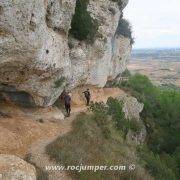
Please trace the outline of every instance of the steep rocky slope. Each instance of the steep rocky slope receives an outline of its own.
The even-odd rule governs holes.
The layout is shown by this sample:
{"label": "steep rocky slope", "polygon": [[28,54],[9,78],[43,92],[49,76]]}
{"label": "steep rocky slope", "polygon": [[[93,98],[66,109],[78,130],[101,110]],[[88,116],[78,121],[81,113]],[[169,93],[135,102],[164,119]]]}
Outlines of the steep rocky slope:
{"label": "steep rocky slope", "polygon": [[53,104],[65,88],[72,89],[81,84],[90,84],[100,86],[104,86],[107,80],[114,78],[125,69],[131,50],[130,40],[122,36],[117,36],[116,31],[119,20],[122,16],[122,11],[127,4],[129,0],[121,0],[117,1],[113,0],[89,0],[87,10],[91,17],[98,25],[98,34],[93,43],[90,44],[84,41],[79,41],[68,34],[71,27],[71,23],[75,12],[76,0],[35,0],[31,1],[23,0],[1,0],[0,3],[0,90],[1,99],[9,99],[15,101],[19,101],[31,105],[48,106]]}

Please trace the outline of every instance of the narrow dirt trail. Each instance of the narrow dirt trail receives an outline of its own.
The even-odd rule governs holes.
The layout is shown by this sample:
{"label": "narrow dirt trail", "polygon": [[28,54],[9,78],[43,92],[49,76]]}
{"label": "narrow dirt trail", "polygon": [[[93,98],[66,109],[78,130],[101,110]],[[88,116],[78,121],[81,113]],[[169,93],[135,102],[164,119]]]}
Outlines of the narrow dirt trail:
{"label": "narrow dirt trail", "polygon": [[30,162],[34,164],[39,168],[48,173],[49,179],[50,180],[71,180],[71,179],[65,171],[46,171],[46,166],[56,166],[59,164],[49,158],[48,154],[46,154],[46,146],[51,143],[59,137],[71,131],[72,127],[72,123],[73,121],[80,112],[83,112],[83,110],[81,110],[78,112],[72,113],[72,115],[64,120],[58,123],[57,125],[61,127],[59,133],[52,137],[47,139],[42,139],[31,146],[28,153],[30,156],[29,158]]}
{"label": "narrow dirt trail", "polygon": [[[56,124],[58,127],[59,131],[49,138],[44,138],[31,145],[29,149],[28,154],[30,155],[29,160],[32,164],[36,165],[39,168],[47,173],[48,173],[49,179],[50,180],[71,180],[71,177],[64,171],[46,171],[46,166],[55,166],[60,165],[48,157],[48,154],[46,154],[46,146],[53,142],[54,141],[59,137],[64,135],[72,130],[72,123],[75,119],[78,114],[82,112],[86,112],[87,108],[84,103],[84,100],[81,95],[82,89],[76,89],[72,94],[73,103],[73,107],[71,116],[60,121],[57,121]],[[116,97],[124,93],[123,91],[116,88],[109,88],[103,89],[95,88],[92,92],[92,101],[97,102],[106,102],[109,96],[110,97]]]}
{"label": "narrow dirt trail", "polygon": [[0,154],[10,154],[18,156],[25,159],[35,165],[49,174],[49,180],[65,180],[71,179],[66,172],[55,171],[53,172],[47,172],[44,167],[50,165],[48,166],[59,165],[51,160],[46,153],[46,146],[52,142],[58,137],[63,135],[71,131],[72,127],[72,122],[80,112],[86,112],[87,108],[85,104],[86,101],[82,92],[89,88],[91,92],[91,101],[96,102],[106,102],[109,97],[117,97],[124,94],[124,92],[118,88],[101,88],[93,86],[88,86],[84,87],[78,87],[74,89],[71,93],[72,99],[72,113],[71,117],[64,119],[63,110],[55,106],[43,108],[26,108],[20,107],[15,104],[11,102],[1,102],[0,107],[1,113],[7,115],[6,117],[0,116]]}

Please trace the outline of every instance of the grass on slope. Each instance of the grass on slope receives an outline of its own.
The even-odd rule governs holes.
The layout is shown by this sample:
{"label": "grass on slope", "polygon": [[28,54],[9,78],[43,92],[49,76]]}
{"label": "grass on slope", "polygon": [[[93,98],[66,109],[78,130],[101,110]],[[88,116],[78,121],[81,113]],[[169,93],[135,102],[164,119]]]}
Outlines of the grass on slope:
{"label": "grass on slope", "polygon": [[[73,123],[73,131],[66,135],[62,137],[60,137],[54,142],[47,147],[47,153],[53,158],[60,164],[65,166],[72,165],[105,165],[109,166],[114,165],[128,165],[133,163],[137,165],[136,161],[137,161],[135,154],[135,146],[127,144],[120,132],[115,126],[115,121],[113,122],[110,117],[104,114],[99,114],[95,113],[89,114],[81,113],[83,114],[78,115],[76,119]],[[75,171],[71,171],[69,172],[73,179],[84,180],[98,180],[125,179],[129,179],[138,180],[146,178],[147,176],[145,172],[141,167],[137,167],[136,171],[128,171],[130,170],[122,171],[99,171],[95,172],[91,171],[83,171],[79,172]]]}

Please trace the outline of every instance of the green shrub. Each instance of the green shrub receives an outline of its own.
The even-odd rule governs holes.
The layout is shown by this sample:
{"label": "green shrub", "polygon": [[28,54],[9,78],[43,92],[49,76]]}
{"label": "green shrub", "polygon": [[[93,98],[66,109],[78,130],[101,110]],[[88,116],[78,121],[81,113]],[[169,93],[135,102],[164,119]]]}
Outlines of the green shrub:
{"label": "green shrub", "polygon": [[122,102],[121,102],[118,100],[113,98],[109,98],[107,102],[108,108],[108,114],[112,116],[112,120],[115,121],[116,128],[121,131],[124,137],[125,138],[129,130],[130,130],[136,133],[140,133],[141,129],[142,131],[143,124],[141,122],[134,119],[129,120],[125,118],[124,111],[123,113],[122,106],[123,108]]}
{"label": "green shrub", "polygon": [[91,103],[90,108],[90,109],[94,114],[98,116],[102,116],[102,118],[108,117],[107,116],[108,112],[107,114],[108,108],[103,102],[97,103],[96,101],[95,103]]}
{"label": "green shrub", "polygon": [[107,102],[107,103],[109,109],[108,110],[108,114],[112,116],[112,119],[115,123],[117,129],[120,130],[124,137],[124,139],[128,131],[128,121],[129,120],[125,119],[124,111],[123,113],[122,106],[123,108],[122,102],[118,101],[117,99],[109,98]]}
{"label": "green shrub", "polygon": [[131,75],[130,71],[127,69],[121,74],[121,77],[130,77]]}
{"label": "green shrub", "polygon": [[122,19],[122,17],[119,21],[118,28],[117,26],[116,34],[120,36],[121,35],[125,37],[130,39],[130,41],[131,45],[135,43],[134,39],[132,35],[132,28],[129,22],[125,19]]}
{"label": "green shrub", "polygon": [[97,124],[101,129],[103,134],[104,134],[104,137],[108,139],[111,135],[111,131],[109,127],[110,127],[111,122],[109,118],[108,117],[108,108],[105,104],[101,102],[102,103],[91,103],[90,109],[93,113],[93,117]]}
{"label": "green shrub", "polygon": [[70,34],[75,38],[81,41],[84,40],[91,43],[93,42],[95,37],[97,33],[98,27],[97,22],[94,22],[96,21],[92,19],[88,11],[87,10],[87,6],[89,2],[89,0],[77,0],[76,5],[75,13],[73,17],[71,25]]}
{"label": "green shrub", "polygon": [[[173,154],[173,157],[176,162],[178,166],[178,169],[180,169],[180,146],[177,146]],[[180,175],[180,170],[179,172],[179,177]],[[177,172],[178,172],[178,171],[177,170]]]}
{"label": "green shrub", "polygon": [[63,86],[66,81],[66,78],[65,77],[61,77],[61,78],[55,81],[55,88],[58,88],[62,86],[62,84]]}
{"label": "green shrub", "polygon": [[143,75],[139,74],[135,74],[134,76],[131,76],[128,82],[127,86],[128,86],[135,91],[139,92],[140,93],[148,93],[149,90],[152,90],[153,86],[152,82],[149,79],[149,78]]}
{"label": "green shrub", "polygon": [[[140,163],[144,165],[148,170],[151,175],[156,179],[154,180],[176,180],[178,179],[175,172],[178,170],[177,167],[177,165],[173,158],[167,155],[166,154],[166,158],[161,158],[158,154],[154,153],[151,151],[149,151],[147,147],[141,147],[138,152],[141,159]],[[167,161],[168,159],[168,163]]]}

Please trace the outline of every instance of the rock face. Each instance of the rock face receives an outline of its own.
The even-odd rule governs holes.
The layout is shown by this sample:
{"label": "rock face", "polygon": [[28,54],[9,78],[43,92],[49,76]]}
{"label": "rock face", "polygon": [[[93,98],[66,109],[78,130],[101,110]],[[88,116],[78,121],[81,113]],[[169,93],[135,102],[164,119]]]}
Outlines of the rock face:
{"label": "rock face", "polygon": [[0,179],[7,180],[36,180],[36,171],[34,167],[18,157],[13,155],[7,155],[1,154],[0,157]]}
{"label": "rock face", "polygon": [[[89,0],[87,9],[91,16],[98,24],[98,35],[93,44],[87,44],[86,42],[80,41],[69,36],[69,31],[72,19],[75,12],[76,0],[36,0],[31,1],[23,0],[1,0],[0,4],[0,89],[2,98],[17,101],[23,96],[25,102],[31,105],[47,106],[52,105],[62,92],[66,86],[69,90],[81,84],[89,84],[96,85],[103,87],[108,79],[112,79],[124,71],[130,55],[131,49],[130,40],[121,36],[116,36],[116,31],[120,17],[122,17],[122,10],[127,4],[129,0],[121,0],[121,7],[116,1],[108,0]],[[72,46],[69,47],[69,42]]]}
{"label": "rock face", "polygon": [[126,119],[134,119],[139,120],[140,118],[140,114],[143,110],[144,105],[142,103],[138,102],[136,98],[129,96],[131,97],[127,96],[124,96],[122,100],[123,100],[124,106],[123,105],[123,110],[125,114]]}
{"label": "rock face", "polygon": [[137,99],[131,96],[129,96],[126,94],[127,95],[122,95],[118,97],[118,101],[119,100],[123,102],[123,111],[125,115],[125,118],[131,121],[133,120],[134,121],[138,123],[141,123],[141,127],[139,131],[140,132],[133,132],[130,130],[127,134],[126,139],[130,142],[137,143],[135,144],[140,144],[144,142],[146,137],[146,129],[144,125],[141,121],[143,121],[140,118],[140,114],[143,110],[144,106],[143,104],[137,101]]}

